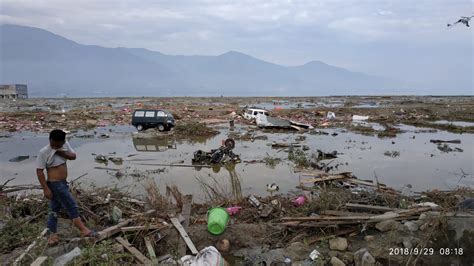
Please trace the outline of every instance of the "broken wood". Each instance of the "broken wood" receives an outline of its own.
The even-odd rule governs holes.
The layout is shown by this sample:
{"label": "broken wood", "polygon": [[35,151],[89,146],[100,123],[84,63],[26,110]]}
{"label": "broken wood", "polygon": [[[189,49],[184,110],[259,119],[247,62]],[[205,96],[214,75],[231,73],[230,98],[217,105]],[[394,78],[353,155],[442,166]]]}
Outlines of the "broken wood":
{"label": "broken wood", "polygon": [[436,143],[434,144],[445,143],[460,144],[461,144],[461,140],[458,139],[454,140],[444,140],[434,139],[430,139],[430,143]]}
{"label": "broken wood", "polygon": [[120,171],[121,169],[112,168],[104,167],[94,167],[94,169],[103,170],[116,171]]}
{"label": "broken wood", "polygon": [[42,256],[38,257],[35,261],[32,262],[30,266],[40,266],[49,258],[46,256]]}
{"label": "broken wood", "polygon": [[81,175],[70,182],[71,184],[83,177],[89,174],[87,173],[85,173]]}
{"label": "broken wood", "polygon": [[401,209],[386,207],[387,206],[382,206],[370,205],[360,204],[346,203],[345,206],[346,208],[351,209],[364,210],[374,212],[383,212],[394,211],[392,212],[400,211]]}
{"label": "broken wood", "polygon": [[344,175],[329,175],[331,176],[326,176],[315,178],[309,178],[303,179],[299,182],[304,184],[307,183],[317,183],[327,181],[339,180],[348,178],[348,176]]}
{"label": "broken wood", "polygon": [[38,241],[45,236],[48,230],[45,228],[40,234],[23,252],[13,263],[14,266],[18,265],[21,261],[26,255],[26,254],[36,246]]}
{"label": "broken wood", "polygon": [[291,144],[285,143],[281,143],[273,142],[271,145],[272,148],[287,148],[291,146],[294,147],[302,147],[302,144],[296,143],[289,143]]}
{"label": "broken wood", "polygon": [[[183,217],[183,225],[184,230],[187,230],[189,225],[189,221],[191,212],[192,200],[192,195],[186,195],[184,198],[181,214]],[[186,243],[182,238],[179,240],[178,253],[182,258],[186,253]]]}
{"label": "broken wood", "polygon": [[179,222],[180,221],[176,218],[172,218],[170,219],[172,223],[178,231],[192,253],[194,255],[195,255],[199,252],[198,251],[191,240],[187,233]]}
{"label": "broken wood", "polygon": [[147,236],[148,237],[144,237],[146,247],[149,254],[150,258],[154,265],[158,264],[157,258],[155,252],[155,251],[152,245],[149,237]]}
{"label": "broken wood", "polygon": [[70,242],[78,242],[87,239],[93,239],[98,242],[111,237],[116,234],[120,232],[121,232],[121,228],[127,225],[134,220],[128,219],[121,222],[116,225],[109,227],[97,233],[99,235],[98,236],[94,238],[90,237],[79,237],[71,239]]}
{"label": "broken wood", "polygon": [[374,215],[370,213],[366,213],[352,212],[347,211],[329,210],[324,210],[326,211],[321,211],[320,214],[323,215],[341,216],[353,216],[357,215],[364,216],[369,216]]}
{"label": "broken wood", "polygon": [[176,164],[162,164],[158,163],[154,164],[150,163],[140,163],[135,165],[139,165],[156,166],[161,166],[178,167],[196,167],[211,168],[211,166],[207,165],[198,165]]}
{"label": "broken wood", "polygon": [[136,226],[122,227],[119,229],[123,232],[144,231],[142,230],[161,230],[165,228],[167,228],[170,226],[161,224],[159,225],[150,225]]}
{"label": "broken wood", "polygon": [[168,259],[170,259],[173,257],[169,254],[167,254],[162,256],[161,256],[157,258],[158,263],[159,263]]}
{"label": "broken wood", "polygon": [[133,255],[134,255],[137,260],[141,263],[143,264],[150,265],[152,264],[152,261],[145,256],[137,249],[132,245],[125,239],[121,237],[115,237],[116,241],[122,245],[125,249]]}
{"label": "broken wood", "polygon": [[108,238],[121,231],[121,227],[122,227],[129,224],[132,220],[133,219],[128,219],[126,220],[121,222],[116,225],[109,227],[99,232],[98,235],[97,240],[100,241]]}

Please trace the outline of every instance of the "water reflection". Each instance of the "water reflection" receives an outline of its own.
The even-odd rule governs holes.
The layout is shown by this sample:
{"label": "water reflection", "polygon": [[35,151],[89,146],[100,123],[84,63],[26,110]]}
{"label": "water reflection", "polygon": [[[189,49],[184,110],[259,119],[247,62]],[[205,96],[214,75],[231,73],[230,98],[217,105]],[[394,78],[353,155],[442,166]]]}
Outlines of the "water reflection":
{"label": "water reflection", "polygon": [[164,138],[139,138],[133,137],[132,140],[135,150],[141,152],[161,152],[165,151],[169,149],[177,149],[177,145],[175,140],[174,139]]}

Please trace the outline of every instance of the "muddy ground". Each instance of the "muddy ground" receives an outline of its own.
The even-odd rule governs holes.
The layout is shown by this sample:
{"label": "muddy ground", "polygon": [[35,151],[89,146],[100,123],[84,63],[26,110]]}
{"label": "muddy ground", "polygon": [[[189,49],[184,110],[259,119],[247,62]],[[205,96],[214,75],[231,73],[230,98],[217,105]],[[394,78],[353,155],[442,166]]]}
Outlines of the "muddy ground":
{"label": "muddy ground", "polygon": [[[445,130],[453,132],[474,132],[474,125],[470,124],[464,128],[448,121],[455,121],[474,122],[474,97],[470,96],[445,97],[437,96],[416,96],[346,97],[335,97],[277,98],[124,98],[76,99],[34,99],[0,102],[0,131],[18,131],[25,130],[46,132],[55,127],[60,127],[72,130],[108,125],[128,125],[131,120],[131,110],[138,108],[159,108],[171,111],[178,121],[198,121],[207,123],[220,122],[227,120],[232,112],[240,113],[244,106],[257,106],[267,107],[271,112],[272,116],[281,117],[287,117],[297,121],[309,123],[317,127],[343,126],[349,128],[352,114],[371,116],[368,121],[390,125],[401,123]],[[336,119],[333,123],[325,124],[321,119],[326,117],[327,111],[336,112]],[[435,124],[431,122],[446,120],[448,124]]]}
{"label": "muddy ground", "polygon": [[[360,265],[363,256],[366,264],[397,265],[413,264],[420,265],[472,265],[473,238],[472,216],[452,217],[459,212],[457,203],[473,197],[472,187],[456,188],[456,192],[430,190],[425,194],[423,189],[412,195],[392,194],[378,190],[362,192],[339,187],[339,183],[318,184],[305,189],[258,197],[263,204],[272,206],[272,199],[278,202],[267,217],[260,216],[262,211],[250,204],[238,181],[232,174],[232,167],[221,166],[230,169],[232,191],[221,189],[207,179],[208,185],[200,188],[205,200],[194,200],[188,233],[198,249],[213,245],[224,238],[230,241],[230,249],[220,251],[231,265],[260,265],[292,263],[296,265]],[[400,124],[418,127],[422,131],[463,134],[463,145],[471,143],[474,130],[474,97],[385,96],[378,97],[243,98],[122,98],[100,99],[34,99],[0,103],[0,134],[7,143],[10,134],[26,134],[45,133],[54,128],[62,128],[73,134],[85,134],[105,127],[129,125],[133,108],[157,108],[171,111],[181,128],[164,134],[151,131],[139,134],[142,139],[157,138],[169,135],[178,140],[204,141],[225,129],[233,111],[239,114],[244,106],[264,107],[270,110],[271,115],[313,125],[315,129],[291,135],[291,139],[300,138],[303,144],[306,134],[320,134],[326,130],[334,128],[381,139],[391,139],[404,132]],[[101,230],[111,226],[110,215],[113,206],[118,206],[124,211],[123,220],[150,209],[158,209],[159,215],[137,221],[135,225],[169,223],[169,217],[180,214],[182,206],[174,195],[166,195],[164,186],[138,195],[107,187],[100,193],[85,184],[77,187],[76,196],[81,199],[83,217],[93,227]],[[32,189],[20,194],[4,192],[18,185],[10,187],[4,185],[1,190],[2,264],[9,264],[40,234],[46,218],[47,202]],[[325,210],[347,212],[349,216],[359,213],[347,209],[345,203],[369,204],[404,209],[419,202],[434,202],[440,207],[406,219],[390,221],[390,225],[358,222],[350,226],[336,223],[321,227],[307,224],[287,225],[284,218],[325,216]],[[78,235],[67,221],[63,220],[63,239],[59,247],[46,247],[43,240],[25,261],[30,262],[40,255],[48,255],[48,262],[78,245],[85,251],[74,263],[80,264],[117,263],[128,264],[137,262],[128,252],[113,252],[114,238],[97,243],[72,243],[68,240]],[[144,235],[155,238],[155,249],[158,256],[168,254],[178,259],[178,232],[173,228],[155,231],[143,230],[122,235],[148,257],[143,240]],[[287,155],[288,151],[283,149],[263,157],[244,162],[250,168],[254,163],[281,168],[281,162],[275,161],[277,157],[294,172],[304,170],[317,171],[325,161],[298,155],[291,157]],[[209,207],[240,205],[243,210],[233,218],[225,232],[219,236],[213,236],[206,229],[206,214]],[[282,136],[295,133],[281,130],[264,130],[255,128],[252,122],[237,117],[236,126],[244,130],[226,134],[251,147],[275,134]],[[132,181],[146,187],[151,170],[137,169],[144,171],[122,173],[126,177],[139,175]],[[295,208],[292,201],[297,194],[305,194],[309,202],[301,207]],[[352,124],[352,115],[367,115],[370,119],[364,124]],[[462,169],[459,179],[473,179],[472,168]],[[414,248],[426,250],[427,254],[417,255],[400,253]],[[133,204],[121,201],[122,197],[134,197],[145,204]],[[337,237],[343,237],[348,244],[337,248],[333,246]],[[308,255],[316,249],[321,255],[313,261]],[[104,204],[104,196],[113,194],[111,203]],[[326,117],[328,111],[335,112],[336,118],[331,120]],[[322,169],[332,174],[338,174],[339,169]],[[388,151],[387,157],[397,157],[396,151]],[[0,173],[3,182],[11,178]],[[168,171],[165,166],[161,175],[166,175]],[[252,172],[258,178],[258,168]],[[164,237],[160,240],[156,239],[158,233]],[[209,126],[196,125],[197,121]],[[92,138],[99,138],[98,134],[92,134]],[[449,256],[443,248],[449,248]]]}

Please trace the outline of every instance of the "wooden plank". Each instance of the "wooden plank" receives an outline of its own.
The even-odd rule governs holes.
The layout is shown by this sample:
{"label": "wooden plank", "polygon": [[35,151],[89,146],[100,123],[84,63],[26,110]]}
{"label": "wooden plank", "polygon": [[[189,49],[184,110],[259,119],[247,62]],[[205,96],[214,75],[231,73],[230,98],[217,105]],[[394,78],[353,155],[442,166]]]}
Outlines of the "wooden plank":
{"label": "wooden plank", "polygon": [[[94,240],[98,242],[111,237],[115,234],[119,233],[120,232],[122,227],[127,225],[134,220],[130,219],[126,219],[128,220],[123,221],[116,225],[107,228],[99,232],[98,231],[98,235]],[[70,242],[79,242],[85,239],[89,239],[90,237],[78,237],[70,240]]]}
{"label": "wooden plank", "polygon": [[41,256],[39,257],[34,261],[33,262],[30,266],[40,266],[49,258],[46,256]]}
{"label": "wooden plank", "polygon": [[118,224],[107,228],[99,232],[98,233],[97,241],[100,241],[108,238],[121,231],[121,227],[122,227],[129,224],[132,220],[133,219],[128,219],[124,221],[123,221]]}
{"label": "wooden plank", "polygon": [[121,237],[115,237],[116,241],[122,245],[127,251],[134,255],[137,260],[143,264],[150,265],[152,264],[152,261],[145,256],[137,249],[133,246],[125,239]]}
{"label": "wooden plank", "polygon": [[198,252],[196,248],[190,238],[187,233],[179,222],[177,218],[172,218],[170,219],[172,223],[178,231],[186,243],[188,247],[191,251],[193,255],[196,255]]}
{"label": "wooden plank", "polygon": [[444,140],[434,139],[430,139],[430,143],[436,143],[434,144],[442,143],[446,143],[461,144],[461,140],[458,139],[454,140]]}
{"label": "wooden plank", "polygon": [[157,258],[158,263],[159,263],[165,260],[172,258],[173,257],[169,254],[167,254],[162,256],[161,256]]}
{"label": "wooden plank", "polygon": [[[184,230],[187,230],[189,225],[189,221],[191,212],[192,200],[192,195],[186,195],[184,198],[183,206],[181,214],[182,215],[184,219],[183,225]],[[186,243],[182,238],[179,240],[178,253],[182,258],[186,253]]]}
{"label": "wooden plank", "polygon": [[347,220],[351,221],[370,220],[371,216],[355,216],[345,217],[325,216],[318,216],[314,217],[284,217],[280,219],[283,221],[347,221]]}
{"label": "wooden plank", "polygon": [[395,211],[400,211],[401,209],[386,207],[387,206],[382,206],[370,205],[360,204],[346,203],[345,206],[350,209],[355,209],[371,211],[376,212],[385,212],[392,211],[397,212]]}
{"label": "wooden plank", "polygon": [[153,163],[155,164],[149,163],[139,163],[135,165],[139,165],[154,166],[161,166],[178,167],[194,167],[207,168],[211,168],[211,166],[207,165],[197,165],[175,164],[165,164]]}
{"label": "wooden plank", "polygon": [[168,225],[158,224],[160,225],[152,225],[136,226],[122,227],[119,229],[123,232],[144,231],[142,230],[161,230],[168,227]]}
{"label": "wooden plank", "polygon": [[157,265],[158,263],[154,248],[153,247],[149,238],[150,237],[144,237],[146,247],[150,257],[154,265]]}
{"label": "wooden plank", "polygon": [[306,178],[301,180],[300,183],[317,183],[327,181],[339,180],[343,179],[347,179],[348,177],[344,175],[333,175],[331,176],[327,176],[315,178]]}
{"label": "wooden plank", "polygon": [[323,215],[341,216],[353,216],[357,215],[364,216],[369,216],[374,215],[370,213],[366,213],[352,212],[347,211],[329,210],[324,210],[326,211],[321,211],[320,214]]}

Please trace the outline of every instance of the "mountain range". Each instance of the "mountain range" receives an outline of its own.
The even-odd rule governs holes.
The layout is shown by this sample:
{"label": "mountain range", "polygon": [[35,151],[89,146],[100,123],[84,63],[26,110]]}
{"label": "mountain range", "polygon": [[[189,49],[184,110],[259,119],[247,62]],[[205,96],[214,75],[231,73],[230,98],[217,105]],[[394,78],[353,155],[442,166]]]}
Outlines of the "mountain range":
{"label": "mountain range", "polygon": [[14,25],[0,25],[0,84],[19,83],[28,85],[30,95],[34,97],[57,97],[62,96],[79,97],[148,96],[305,96],[332,95],[391,94],[397,94],[402,86],[400,82],[386,78],[355,72],[318,61],[312,61],[300,66],[284,66],[264,61],[243,53],[232,51],[216,56],[199,56],[169,55],[141,48],[110,48],[93,45],[83,45],[48,31],[38,28]]}

